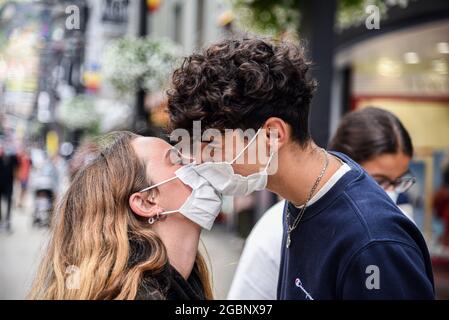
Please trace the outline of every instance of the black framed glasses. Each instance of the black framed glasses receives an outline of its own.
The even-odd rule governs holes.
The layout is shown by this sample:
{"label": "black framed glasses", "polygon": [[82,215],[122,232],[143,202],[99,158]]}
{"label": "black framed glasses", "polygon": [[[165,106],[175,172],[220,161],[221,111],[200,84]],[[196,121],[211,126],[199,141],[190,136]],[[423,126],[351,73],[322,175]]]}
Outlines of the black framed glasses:
{"label": "black framed glasses", "polygon": [[400,177],[394,180],[390,180],[388,177],[382,176],[373,176],[373,177],[378,184],[385,190],[389,190],[392,186],[397,193],[401,193],[405,192],[411,188],[416,181],[416,177],[414,177],[412,173],[409,171]]}

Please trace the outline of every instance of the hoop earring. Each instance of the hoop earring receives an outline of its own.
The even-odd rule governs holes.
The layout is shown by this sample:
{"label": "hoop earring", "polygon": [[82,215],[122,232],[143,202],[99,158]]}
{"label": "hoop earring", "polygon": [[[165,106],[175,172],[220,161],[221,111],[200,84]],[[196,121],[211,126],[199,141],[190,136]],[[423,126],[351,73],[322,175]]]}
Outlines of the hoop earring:
{"label": "hoop earring", "polygon": [[158,221],[162,220],[159,213],[157,213],[155,218],[154,216],[149,218],[148,221],[149,224],[151,225],[155,223],[157,221]]}

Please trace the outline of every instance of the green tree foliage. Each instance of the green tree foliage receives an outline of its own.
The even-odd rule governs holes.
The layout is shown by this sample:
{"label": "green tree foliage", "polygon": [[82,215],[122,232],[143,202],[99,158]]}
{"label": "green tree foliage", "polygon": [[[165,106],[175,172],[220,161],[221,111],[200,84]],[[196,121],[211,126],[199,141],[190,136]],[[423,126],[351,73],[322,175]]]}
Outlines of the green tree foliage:
{"label": "green tree foliage", "polygon": [[[254,32],[274,36],[278,36],[286,32],[295,33],[300,30],[300,9],[303,1],[314,1],[312,0],[230,0],[239,18],[239,22],[245,29],[248,28]],[[366,17],[365,10],[366,6],[372,4],[379,6],[381,12],[386,12],[386,7],[385,0],[336,0],[338,3],[338,9],[336,13],[336,31],[355,25],[362,23]]]}

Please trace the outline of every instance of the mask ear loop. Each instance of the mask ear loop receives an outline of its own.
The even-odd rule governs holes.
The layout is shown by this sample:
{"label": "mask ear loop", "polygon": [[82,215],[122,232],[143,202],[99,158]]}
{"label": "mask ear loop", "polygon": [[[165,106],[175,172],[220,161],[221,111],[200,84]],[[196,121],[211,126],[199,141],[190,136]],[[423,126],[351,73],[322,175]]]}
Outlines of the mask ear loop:
{"label": "mask ear loop", "polygon": [[[147,222],[151,225],[155,223],[156,221],[160,221],[165,219],[167,214],[178,212],[175,210],[173,211],[167,211],[160,213],[158,212],[154,218],[154,216],[149,218]],[[161,185],[170,181],[174,180],[178,178],[179,177],[175,176],[174,177],[167,179],[161,182],[143,189],[139,191],[139,193],[148,191]],[[152,195],[152,201],[154,201],[154,195]]]}
{"label": "mask ear loop", "polygon": [[[271,163],[274,156],[278,151],[278,150],[274,151],[270,151],[270,155],[266,165],[264,169],[264,171],[268,171],[268,169]],[[270,128],[267,129],[270,130]],[[260,128],[259,130],[261,130]]]}
{"label": "mask ear loop", "polygon": [[137,192],[139,192],[139,193],[147,191],[157,187],[163,184],[176,179],[179,177],[175,176],[173,177],[156,184],[143,189]]}
{"label": "mask ear loop", "polygon": [[[255,140],[262,129],[263,128],[259,128],[255,135],[248,143],[245,148],[243,148],[231,162],[231,164],[235,162],[244,152],[252,143]],[[270,155],[264,170],[267,170],[269,166],[276,151],[272,151],[271,153],[270,151]]]}
{"label": "mask ear loop", "polygon": [[271,163],[273,156],[274,158],[275,153],[273,150],[270,154],[270,155],[264,170],[268,170],[268,168]]}
{"label": "mask ear loop", "polygon": [[[151,219],[152,223],[150,223],[150,219],[154,218],[155,217],[151,217],[149,220],[150,225],[151,224],[155,222],[155,221],[162,220],[166,217],[163,217],[169,214],[179,212],[179,210],[172,210],[170,211],[165,211],[160,213],[158,212],[154,221],[152,220]],[[165,183],[173,180],[179,178],[176,176],[173,177],[159,183],[143,189],[140,191],[138,192],[144,192],[152,189]],[[153,198],[154,200],[154,195]]]}
{"label": "mask ear loop", "polygon": [[255,140],[262,129],[260,127],[254,136],[248,143],[237,155],[230,163],[231,164],[235,162],[245,151],[245,150],[249,148],[249,147],[254,141]]}
{"label": "mask ear loop", "polygon": [[148,219],[148,223],[150,224],[154,224],[157,221],[161,221],[165,220],[165,219],[169,214],[179,212],[179,210],[173,210],[169,211],[165,211],[160,213],[158,212],[156,215],[156,217],[151,217]]}

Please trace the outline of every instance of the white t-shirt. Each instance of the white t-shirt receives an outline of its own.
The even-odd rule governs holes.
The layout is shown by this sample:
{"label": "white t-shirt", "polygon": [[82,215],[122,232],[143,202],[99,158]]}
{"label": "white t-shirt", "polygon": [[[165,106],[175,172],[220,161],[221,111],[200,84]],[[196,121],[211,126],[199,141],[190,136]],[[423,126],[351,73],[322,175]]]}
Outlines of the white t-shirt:
{"label": "white t-shirt", "polygon": [[285,203],[285,199],[271,207],[259,220],[252,230],[246,241],[245,246],[239,261],[228,295],[228,299],[233,300],[275,300],[277,293],[277,285],[280,262],[282,235],[282,214]]}
{"label": "white t-shirt", "polygon": [[[231,300],[275,300],[277,297],[277,287],[278,281],[283,231],[283,223],[282,219],[285,200],[283,200],[273,206],[262,216],[253,229],[247,239],[227,298]],[[345,162],[317,193],[313,196],[308,205],[313,204],[326,194],[344,174],[351,169]]]}

